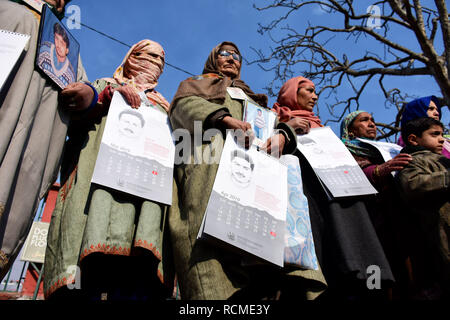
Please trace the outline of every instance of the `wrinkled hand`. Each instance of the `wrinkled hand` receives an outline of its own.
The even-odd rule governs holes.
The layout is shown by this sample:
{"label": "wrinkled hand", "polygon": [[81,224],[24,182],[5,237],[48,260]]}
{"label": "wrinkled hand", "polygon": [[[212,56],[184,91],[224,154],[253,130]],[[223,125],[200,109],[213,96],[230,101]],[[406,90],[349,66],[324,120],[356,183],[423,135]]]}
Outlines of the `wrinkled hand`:
{"label": "wrinkled hand", "polygon": [[141,99],[139,95],[134,88],[126,85],[125,85],[114,89],[113,92],[116,91],[120,92],[125,99],[131,106],[132,108],[137,109],[140,107],[141,103]]}
{"label": "wrinkled hand", "polygon": [[59,103],[65,108],[70,111],[79,111],[84,110],[89,107],[94,97],[94,93],[91,87],[81,82],[75,82],[77,83],[72,83],[63,89],[59,95]]}
{"label": "wrinkled hand", "polygon": [[268,139],[265,143],[261,148],[261,150],[265,151],[267,153],[275,157],[279,158],[283,151],[285,143],[286,137],[282,134],[276,134]]}
{"label": "wrinkled hand", "polygon": [[310,130],[310,123],[308,119],[297,117],[295,117],[291,119],[286,123],[290,126],[295,130],[297,134],[307,134]]}
{"label": "wrinkled hand", "polygon": [[392,172],[401,170],[412,160],[412,156],[408,154],[402,153],[401,153],[397,155],[397,156],[390,160],[382,164],[377,166],[375,169],[375,173],[382,177],[386,176]]}
{"label": "wrinkled hand", "polygon": [[248,149],[252,144],[255,137],[254,133],[251,127],[250,123],[239,120],[234,118],[230,116],[225,116],[222,121],[226,129],[230,129],[234,130],[234,134],[237,140],[238,144]]}

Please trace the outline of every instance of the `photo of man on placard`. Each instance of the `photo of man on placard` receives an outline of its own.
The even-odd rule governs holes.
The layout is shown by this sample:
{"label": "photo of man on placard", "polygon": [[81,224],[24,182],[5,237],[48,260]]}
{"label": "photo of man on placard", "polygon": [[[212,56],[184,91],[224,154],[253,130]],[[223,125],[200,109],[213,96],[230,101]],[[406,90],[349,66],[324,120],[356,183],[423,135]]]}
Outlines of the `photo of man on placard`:
{"label": "photo of man on placard", "polygon": [[144,117],[138,112],[128,109],[130,110],[123,110],[119,115],[118,120],[118,125],[119,131],[122,135],[128,138],[139,138],[143,129],[145,122]]}
{"label": "photo of man on placard", "polygon": [[249,155],[244,152],[240,150],[233,150],[231,153],[231,179],[235,185],[241,188],[247,187],[250,183],[252,178],[253,172],[255,165],[252,159]]}
{"label": "photo of man on placard", "polygon": [[44,5],[42,21],[40,41],[38,49],[37,62],[38,67],[46,74],[63,90],[69,84],[75,82],[78,61],[79,45],[52,12]]}

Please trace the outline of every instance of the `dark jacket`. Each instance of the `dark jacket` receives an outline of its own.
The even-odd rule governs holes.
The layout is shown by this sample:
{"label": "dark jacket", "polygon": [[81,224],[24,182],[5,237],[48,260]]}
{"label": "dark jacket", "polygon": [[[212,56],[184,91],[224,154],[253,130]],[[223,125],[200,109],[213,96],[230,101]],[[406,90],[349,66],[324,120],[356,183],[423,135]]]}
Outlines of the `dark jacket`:
{"label": "dark jacket", "polygon": [[422,147],[407,146],[400,152],[412,154],[413,160],[396,176],[401,198],[409,212],[407,224],[411,231],[410,242],[410,252],[417,289],[422,298],[429,298],[448,297],[450,290],[450,255],[449,251],[450,229],[450,160],[443,156],[432,152]]}

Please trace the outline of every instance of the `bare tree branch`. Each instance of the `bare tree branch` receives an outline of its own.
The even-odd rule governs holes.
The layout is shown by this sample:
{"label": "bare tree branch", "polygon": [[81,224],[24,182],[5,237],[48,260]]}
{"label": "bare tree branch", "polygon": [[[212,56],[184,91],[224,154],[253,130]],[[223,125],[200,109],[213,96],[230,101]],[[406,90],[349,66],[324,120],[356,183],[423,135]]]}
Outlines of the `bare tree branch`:
{"label": "bare tree branch", "polygon": [[[314,1],[272,0],[270,4],[261,7],[253,6],[258,10],[286,9],[278,18],[266,25],[259,24],[259,33],[268,35],[274,45],[268,54],[259,49],[253,49],[258,58],[248,63],[256,63],[263,69],[274,73],[274,78],[266,89],[273,97],[282,83],[292,76],[301,74],[314,80],[319,89],[318,94],[321,100],[326,99],[326,105],[332,117],[328,122],[339,122],[347,112],[359,108],[359,101],[371,80],[377,79],[379,87],[385,98],[385,107],[394,107],[397,113],[392,123],[379,124],[383,137],[388,138],[398,133],[402,107],[408,97],[413,97],[406,93],[401,93],[398,88],[387,88],[384,83],[388,76],[405,76],[428,75],[433,77],[441,90],[444,104],[450,105],[450,83],[449,79],[450,69],[450,30],[449,17],[445,0],[434,0],[435,7],[431,8],[423,6],[420,0],[381,0],[376,2],[366,11],[361,12],[361,8],[356,6],[355,1],[347,0],[320,0]],[[313,6],[324,11],[326,15],[333,15],[341,18],[341,25],[324,25],[322,21],[330,21],[325,18],[318,24],[309,24],[301,31],[286,24],[297,14],[310,15]],[[345,44],[351,41],[356,45],[364,38],[380,45],[381,50],[374,53],[359,47],[349,51],[350,55],[340,53],[332,43],[346,35]],[[400,43],[398,39],[392,38],[392,28],[401,29],[405,36],[415,38],[418,46],[410,48]],[[339,98],[338,89],[344,85],[353,89],[353,95]],[[442,37],[444,53],[439,55],[434,47],[440,33]],[[380,11],[378,16],[369,10],[375,9]],[[352,81],[362,77],[363,81]],[[271,34],[276,31],[277,38]]]}

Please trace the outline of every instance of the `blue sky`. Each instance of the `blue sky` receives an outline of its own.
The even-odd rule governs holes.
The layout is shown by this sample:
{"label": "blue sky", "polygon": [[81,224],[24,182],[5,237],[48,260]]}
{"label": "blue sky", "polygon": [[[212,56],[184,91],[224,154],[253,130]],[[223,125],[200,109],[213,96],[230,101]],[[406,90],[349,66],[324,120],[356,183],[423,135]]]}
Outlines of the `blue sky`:
{"label": "blue sky", "polygon": [[[260,6],[270,2],[263,0],[197,0],[187,1],[177,0],[157,1],[129,0],[125,1],[113,0],[99,0],[95,1],[81,0],[72,0],[68,6],[75,5],[80,6],[82,23],[108,34],[130,45],[147,38],[159,42],[166,51],[166,62],[182,68],[194,74],[200,74],[207,57],[212,48],[222,41],[231,41],[236,43],[245,58],[250,61],[256,59],[256,55],[251,48],[261,49],[267,53],[272,44],[267,36],[257,33],[258,23],[267,23],[284,11],[278,10],[260,12],[253,8],[253,3]],[[81,54],[86,71],[91,81],[101,77],[111,77],[117,67],[121,62],[128,48],[84,27],[71,31],[81,45]],[[438,88],[431,77],[396,77],[387,82],[388,87],[397,87],[409,90],[410,94],[421,96],[433,94],[441,96]],[[383,97],[375,80],[362,97],[361,108],[374,113],[376,120],[390,122],[395,115],[394,110],[386,110]],[[241,78],[256,92],[266,93],[263,88],[273,79],[273,74],[263,70],[255,64],[249,65],[243,63]],[[188,75],[166,65],[164,72],[160,79],[157,89],[170,101],[173,97],[179,85]],[[322,22],[327,19],[327,23],[338,25],[340,22],[317,7],[311,9],[307,17],[302,14],[296,14],[287,22],[301,33],[308,22]],[[369,39],[362,39],[358,44],[346,43],[340,38],[336,38],[332,44],[337,50],[350,56],[361,47],[370,50],[383,50],[379,44]],[[400,30],[393,29],[391,32],[398,41],[405,45],[414,48],[418,47]],[[329,118],[326,106],[326,99],[323,95],[319,101],[320,115],[323,121]],[[358,5],[363,9],[374,3],[371,1],[359,1]],[[449,122],[448,109],[444,109],[444,124]],[[349,94],[348,88],[341,88],[344,97]],[[269,107],[275,102],[276,97],[269,97]],[[337,124],[331,124],[332,129],[337,133]],[[303,70],[299,67],[297,71],[299,76]]]}

